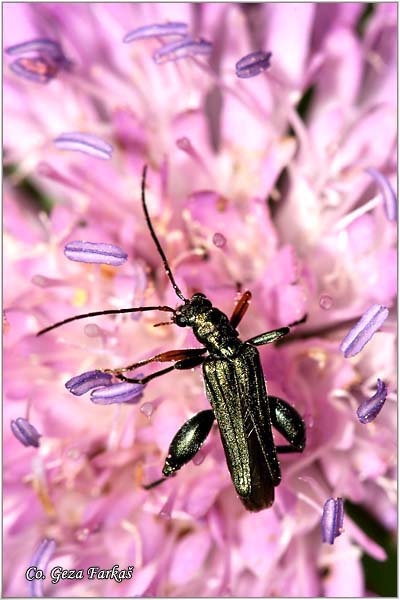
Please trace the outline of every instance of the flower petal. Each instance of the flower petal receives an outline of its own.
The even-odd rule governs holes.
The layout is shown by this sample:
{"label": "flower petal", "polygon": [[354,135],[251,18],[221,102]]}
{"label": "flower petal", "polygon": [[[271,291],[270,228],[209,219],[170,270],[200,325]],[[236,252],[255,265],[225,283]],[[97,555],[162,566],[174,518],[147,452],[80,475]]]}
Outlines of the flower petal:
{"label": "flower petal", "polygon": [[64,253],[67,258],[74,261],[99,264],[105,264],[113,266],[121,266],[127,259],[127,253],[117,246],[112,244],[86,242],[82,241],[73,241],[66,244],[64,249]]}
{"label": "flower petal", "polygon": [[356,325],[350,330],[341,343],[339,347],[345,358],[353,356],[360,352],[373,335],[381,326],[386,319],[389,313],[387,308],[377,304],[374,304],[366,311]]}

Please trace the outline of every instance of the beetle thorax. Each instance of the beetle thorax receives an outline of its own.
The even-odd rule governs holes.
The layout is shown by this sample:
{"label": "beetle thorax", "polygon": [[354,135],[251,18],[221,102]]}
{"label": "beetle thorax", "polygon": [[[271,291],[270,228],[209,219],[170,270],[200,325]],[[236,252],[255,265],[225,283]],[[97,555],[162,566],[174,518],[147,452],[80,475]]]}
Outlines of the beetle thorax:
{"label": "beetle thorax", "polygon": [[177,309],[174,317],[174,321],[177,325],[182,327],[187,326],[192,328],[194,334],[200,343],[206,347],[211,355],[223,357],[230,357],[235,356],[242,344],[238,339],[238,333],[231,325],[226,315],[216,308],[212,306],[211,302],[202,294],[197,293],[186,303]]}

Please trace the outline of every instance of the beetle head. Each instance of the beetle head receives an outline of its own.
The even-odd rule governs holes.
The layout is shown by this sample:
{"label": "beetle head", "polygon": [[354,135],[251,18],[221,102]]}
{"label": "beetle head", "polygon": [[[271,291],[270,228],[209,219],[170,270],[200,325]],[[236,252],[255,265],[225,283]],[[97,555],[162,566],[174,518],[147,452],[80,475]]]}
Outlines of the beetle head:
{"label": "beetle head", "polygon": [[176,309],[175,313],[172,320],[177,325],[181,327],[192,326],[200,314],[208,311],[213,306],[204,294],[200,293],[195,293],[192,298]]}

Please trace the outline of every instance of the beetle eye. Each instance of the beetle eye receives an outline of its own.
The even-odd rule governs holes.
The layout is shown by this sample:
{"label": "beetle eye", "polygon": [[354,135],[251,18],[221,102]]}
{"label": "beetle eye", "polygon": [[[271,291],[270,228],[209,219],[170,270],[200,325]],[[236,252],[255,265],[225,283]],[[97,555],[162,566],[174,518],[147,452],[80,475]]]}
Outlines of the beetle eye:
{"label": "beetle eye", "polygon": [[175,313],[173,320],[177,326],[181,327],[185,327],[187,324],[184,316],[180,313]]}

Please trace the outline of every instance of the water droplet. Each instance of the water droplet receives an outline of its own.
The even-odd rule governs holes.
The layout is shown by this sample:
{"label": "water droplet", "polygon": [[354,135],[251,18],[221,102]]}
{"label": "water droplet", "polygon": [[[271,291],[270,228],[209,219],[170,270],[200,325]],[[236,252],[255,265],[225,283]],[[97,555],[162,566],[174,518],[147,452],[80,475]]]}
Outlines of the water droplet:
{"label": "water droplet", "polygon": [[213,243],[216,247],[221,248],[225,246],[227,242],[227,241],[224,235],[218,232],[214,234],[212,240]]}
{"label": "water droplet", "polygon": [[307,428],[311,429],[314,425],[314,419],[313,415],[309,413],[305,413],[303,416],[303,419],[306,424]]}
{"label": "water droplet", "polygon": [[76,536],[77,541],[82,542],[86,541],[88,539],[90,532],[88,528],[80,528],[82,529],[78,529],[75,533],[75,538]]}
{"label": "water droplet", "polygon": [[183,137],[176,140],[176,144],[179,149],[186,151],[190,150],[192,146],[190,141],[189,138],[185,137]]}
{"label": "water droplet", "polygon": [[145,402],[140,408],[140,412],[142,412],[145,416],[149,417],[153,414],[154,410],[154,406],[152,402]]}
{"label": "water droplet", "polygon": [[31,280],[32,284],[41,287],[46,287],[46,279],[44,276],[40,275],[34,275]]}
{"label": "water droplet", "polygon": [[177,493],[177,489],[174,489],[170,495],[161,509],[159,513],[160,518],[167,520],[171,519],[172,515],[173,505],[174,507],[175,500]]}
{"label": "water droplet", "polygon": [[319,301],[319,304],[321,308],[325,310],[329,310],[332,306],[333,304],[333,300],[331,296],[327,294],[321,294]]}
{"label": "water droplet", "polygon": [[206,452],[204,449],[200,449],[197,453],[192,460],[195,465],[197,466],[203,463],[207,453]]}
{"label": "water droplet", "polygon": [[89,337],[99,337],[101,334],[100,328],[95,324],[86,324],[84,328],[84,333]]}
{"label": "water droplet", "polygon": [[66,453],[66,456],[70,459],[75,461],[80,459],[81,457],[81,453],[79,449],[75,447],[71,447]]}

